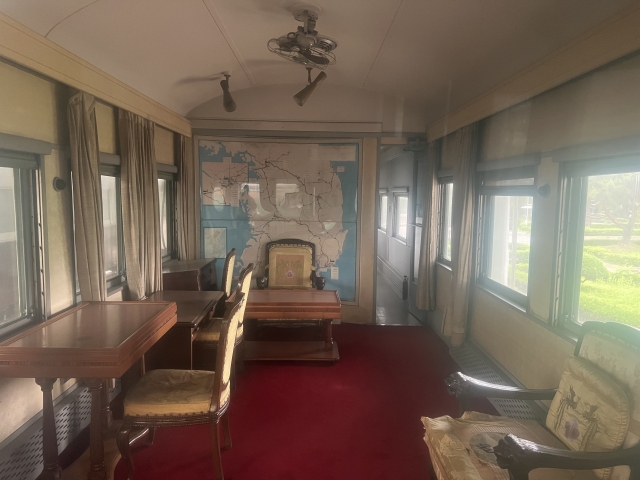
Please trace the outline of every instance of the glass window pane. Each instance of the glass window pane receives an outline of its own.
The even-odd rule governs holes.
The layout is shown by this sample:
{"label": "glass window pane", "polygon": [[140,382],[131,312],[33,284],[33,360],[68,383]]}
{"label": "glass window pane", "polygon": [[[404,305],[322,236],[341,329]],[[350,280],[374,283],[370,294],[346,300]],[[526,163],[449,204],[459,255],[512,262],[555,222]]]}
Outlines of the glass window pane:
{"label": "glass window pane", "polygon": [[397,219],[396,217],[397,225],[396,236],[403,239],[407,239],[407,232],[408,210],[408,196],[396,196],[396,210]]}
{"label": "glass window pane", "polygon": [[587,199],[584,227],[584,240],[581,262],[577,322],[582,323],[589,320],[620,322],[640,327],[640,223],[638,219],[640,207],[640,172],[620,174],[592,176],[588,178]]}
{"label": "glass window pane", "polygon": [[161,254],[163,258],[169,254],[168,241],[168,229],[167,206],[167,180],[163,179],[158,179],[159,203],[161,234]]}
{"label": "glass window pane", "polygon": [[104,249],[105,274],[107,281],[119,275],[119,267],[120,263],[119,258],[118,225],[118,216],[117,183],[117,177],[101,175],[103,211]]}
{"label": "glass window pane", "polygon": [[19,243],[24,241],[20,230],[18,205],[16,205],[16,195],[14,179],[14,169],[1,167],[0,172],[0,217],[0,263],[1,267],[0,272],[0,326],[20,318],[28,313],[27,308],[26,290],[24,286],[24,262],[20,258],[20,247]]}
{"label": "glass window pane", "polygon": [[388,199],[387,195],[381,195],[380,200],[380,227],[383,231],[387,229],[387,221],[388,203]]}
{"label": "glass window pane", "polygon": [[447,260],[451,261],[451,228],[452,210],[453,188],[453,184],[448,182],[445,186],[444,210],[443,214],[442,237],[443,244],[442,247],[442,257]]}
{"label": "glass window pane", "polygon": [[522,196],[494,196],[493,202],[490,261],[487,274],[489,278],[527,296],[529,262],[530,240],[532,205],[532,197]]}

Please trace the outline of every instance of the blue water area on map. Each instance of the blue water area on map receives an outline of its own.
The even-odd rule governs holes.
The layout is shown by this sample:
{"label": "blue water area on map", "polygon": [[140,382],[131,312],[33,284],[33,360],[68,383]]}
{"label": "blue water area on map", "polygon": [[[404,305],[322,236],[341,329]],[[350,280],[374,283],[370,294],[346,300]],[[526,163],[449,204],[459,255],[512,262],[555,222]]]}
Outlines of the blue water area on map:
{"label": "blue water area on map", "polygon": [[[336,289],[343,301],[355,301],[357,238],[357,195],[359,166],[356,153],[356,161],[332,161],[331,166],[340,179],[343,199],[342,229],[346,232],[341,255],[334,265],[339,268],[339,280],[331,280],[331,270],[321,273],[326,279],[326,289]],[[234,275],[238,275],[241,269],[245,267],[241,257],[246,246],[253,240],[257,240],[259,235],[255,233],[249,214],[248,200],[242,194],[238,206],[220,205],[201,205],[201,238],[202,252],[204,256],[204,227],[226,228],[226,246],[228,251],[235,246],[237,253]],[[247,151],[229,152],[224,142],[215,142],[213,149],[210,141],[209,146],[200,144],[199,149],[200,163],[215,162],[224,162],[224,158],[231,158],[231,163],[240,163],[248,165],[248,180],[262,178],[251,167],[255,166],[253,155]],[[218,279],[222,279],[222,271],[224,260],[220,259],[216,264]]]}

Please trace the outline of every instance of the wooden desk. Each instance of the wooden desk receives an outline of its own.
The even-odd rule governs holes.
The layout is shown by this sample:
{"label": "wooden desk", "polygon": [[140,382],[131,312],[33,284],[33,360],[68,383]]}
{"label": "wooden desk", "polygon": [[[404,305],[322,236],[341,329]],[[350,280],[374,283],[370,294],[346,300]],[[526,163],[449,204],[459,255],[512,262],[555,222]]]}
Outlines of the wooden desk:
{"label": "wooden desk", "polygon": [[89,480],[101,480],[105,478],[103,434],[103,414],[107,411],[103,407],[103,379],[120,377],[143,356],[145,352],[176,323],[176,305],[172,303],[132,302],[87,302],[75,307],[0,344],[0,376],[7,377],[35,378],[43,393],[43,445],[44,469],[38,478],[42,480],[59,480],[61,476],[58,457],[52,394],[52,388],[56,378],[84,378],[92,396],[90,435],[90,448],[91,466],[88,476]]}
{"label": "wooden desk", "polygon": [[163,265],[163,285],[165,290],[199,290],[204,291],[217,289],[216,259],[198,259],[194,260],[184,260],[186,261],[173,260],[169,261]]}
{"label": "wooden desk", "polygon": [[179,369],[192,369],[192,343],[201,321],[207,319],[213,312],[217,304],[223,296],[223,292],[217,291],[185,291],[163,290],[151,294],[146,301],[159,302],[175,302],[177,307],[177,322],[149,351],[145,356],[145,366],[147,370],[166,368]]}
{"label": "wooden desk", "polygon": [[298,290],[267,289],[265,290],[250,290],[244,318],[265,321],[289,322],[315,320],[319,321],[323,327],[324,341],[245,341],[245,360],[288,360],[327,361],[334,362],[339,359],[338,348],[332,337],[332,321],[341,319],[341,305],[339,296],[337,291],[327,290]]}

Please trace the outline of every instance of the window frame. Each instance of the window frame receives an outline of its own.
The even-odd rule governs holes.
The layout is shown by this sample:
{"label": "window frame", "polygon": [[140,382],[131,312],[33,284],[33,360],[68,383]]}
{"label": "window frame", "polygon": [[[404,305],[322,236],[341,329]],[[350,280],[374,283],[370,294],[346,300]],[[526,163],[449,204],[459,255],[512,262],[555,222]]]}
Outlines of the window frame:
{"label": "window frame", "polygon": [[158,180],[166,180],[165,188],[166,187],[165,193],[166,203],[165,207],[167,216],[167,249],[168,253],[162,257],[162,264],[175,258],[176,258],[176,234],[177,236],[176,213],[175,211],[177,198],[176,177],[173,173],[158,171]]}
{"label": "window frame", "polygon": [[[451,267],[452,265],[452,259],[448,259],[444,256],[446,237],[444,233],[446,208],[445,207],[447,198],[446,191],[447,186],[451,184],[452,190],[452,196],[453,198],[453,177],[444,177],[439,179],[440,210],[438,216],[438,246],[437,261],[442,264]],[[452,223],[453,199],[452,199],[451,218],[450,223]]]}
{"label": "window frame", "polygon": [[[409,232],[409,226],[411,226],[410,218],[410,196],[407,188],[407,191],[397,192],[393,192],[393,225],[392,229],[393,237],[394,238],[403,243],[407,244],[408,240]],[[398,234],[399,225],[398,201],[401,198],[406,198],[407,202],[407,224],[406,222],[407,234],[405,238]]]}
{"label": "window frame", "polygon": [[[378,229],[379,229],[386,233],[387,231],[387,227],[389,215],[388,214],[389,212],[388,193],[385,191],[379,193],[378,206],[379,210],[378,219]],[[383,210],[382,205],[382,200],[383,196],[386,200],[385,217],[385,221],[383,226],[382,219],[382,214]]]}
{"label": "window frame", "polygon": [[560,215],[557,241],[556,270],[556,283],[554,291],[553,319],[556,326],[572,334],[579,334],[582,326],[576,319],[575,313],[579,305],[579,300],[584,242],[585,219],[588,200],[588,177],[595,176],[640,172],[637,155],[632,157],[613,157],[585,161],[563,162],[560,171]]}
{"label": "window frame", "polygon": [[[16,222],[16,240],[18,255],[18,264],[24,267],[20,284],[20,302],[25,301],[24,308],[28,313],[0,326],[0,340],[6,339],[25,329],[43,321],[45,309],[43,290],[44,286],[44,271],[42,267],[44,263],[44,254],[42,232],[42,223],[41,178],[38,159],[36,155],[19,152],[9,152],[0,150],[0,167],[14,169],[14,195]],[[21,235],[23,241],[17,241]]]}
{"label": "window frame", "polygon": [[101,181],[103,176],[113,177],[116,178],[116,200],[117,230],[118,252],[118,273],[110,279],[106,279],[106,272],[104,272],[107,290],[107,296],[114,294],[125,286],[127,281],[126,274],[126,265],[123,229],[122,204],[120,174],[120,169],[119,165],[114,165],[102,163],[100,166],[100,171]]}
{"label": "window frame", "polygon": [[[493,222],[495,203],[495,197],[501,196],[510,197],[532,197],[532,206],[536,195],[535,182],[535,175],[515,176],[511,179],[515,181],[526,178],[532,178],[532,185],[493,186],[487,187],[481,186],[479,190],[477,216],[477,266],[476,282],[487,290],[502,298],[528,313],[530,308],[531,276],[531,267],[527,273],[527,293],[525,294],[500,283],[490,278],[488,274],[490,263],[493,238]],[[499,171],[495,173],[500,175]],[[507,174],[507,178],[511,176]]]}

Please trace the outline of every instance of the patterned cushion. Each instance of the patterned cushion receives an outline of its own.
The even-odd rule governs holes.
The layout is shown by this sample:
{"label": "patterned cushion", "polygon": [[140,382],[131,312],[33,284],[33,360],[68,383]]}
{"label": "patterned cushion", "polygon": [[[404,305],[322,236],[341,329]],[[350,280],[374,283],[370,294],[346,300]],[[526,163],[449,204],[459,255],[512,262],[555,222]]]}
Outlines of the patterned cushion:
{"label": "patterned cushion", "polygon": [[295,245],[279,245],[272,247],[269,251],[269,274],[268,283],[270,288],[313,288],[311,277],[311,273],[313,269],[312,260],[312,252],[310,247]]}
{"label": "patterned cushion", "polygon": [[[626,436],[630,419],[630,402],[626,391],[607,374],[589,361],[576,357],[568,357],[558,391],[553,400],[546,421],[547,428],[573,451],[610,451],[621,446]],[[604,480],[610,480],[613,469],[610,468],[594,472]]]}
{"label": "patterned cushion", "polygon": [[196,337],[194,340],[196,342],[212,342],[217,343],[220,337],[222,322],[223,318],[212,318],[205,321],[202,326],[198,329]]}
{"label": "patterned cushion", "polygon": [[124,401],[124,415],[129,416],[153,416],[206,414],[210,408],[215,376],[214,372],[194,370],[153,370],[145,374],[127,394]]}
{"label": "patterned cushion", "polygon": [[[522,438],[541,444],[557,448],[564,448],[562,443],[536,422],[511,419],[506,417],[499,417],[473,412],[467,412],[458,420],[447,416],[432,419],[423,416],[422,421],[426,431],[424,439],[428,446],[434,470],[439,480],[509,480],[509,472],[498,467],[493,448],[501,438],[510,433]],[[529,480],[596,480],[592,471],[575,471],[551,469],[536,469],[530,473]]]}

